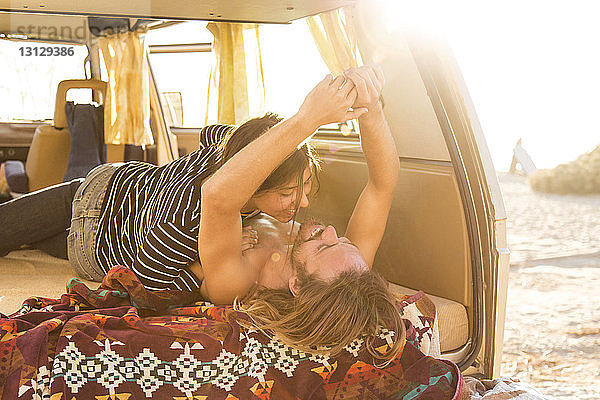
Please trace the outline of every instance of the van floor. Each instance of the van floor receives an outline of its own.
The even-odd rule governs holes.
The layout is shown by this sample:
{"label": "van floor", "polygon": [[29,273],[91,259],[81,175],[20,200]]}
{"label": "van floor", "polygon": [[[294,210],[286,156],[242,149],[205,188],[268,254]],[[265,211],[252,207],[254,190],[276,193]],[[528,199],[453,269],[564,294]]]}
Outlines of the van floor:
{"label": "van floor", "polygon": [[[58,298],[66,291],[66,284],[71,278],[76,276],[70,265],[69,261],[53,257],[39,250],[18,250],[10,253],[5,257],[0,258],[0,309],[0,313],[8,315],[18,310],[24,300],[32,296]],[[469,335],[469,328],[466,310],[463,305],[444,298],[428,295],[435,304],[438,318],[441,351],[446,352],[459,348],[467,342]],[[392,284],[393,292],[400,294],[415,294],[415,290]],[[83,280],[91,288],[97,288],[100,283]]]}
{"label": "van floor", "polygon": [[[0,294],[0,313],[11,314],[19,309],[23,301],[32,296],[58,298],[66,292],[66,284],[72,277],[76,276],[71,267],[69,261],[53,257],[39,250],[18,250],[10,253],[4,257],[0,257]],[[100,283],[83,280],[89,287],[97,288]]]}

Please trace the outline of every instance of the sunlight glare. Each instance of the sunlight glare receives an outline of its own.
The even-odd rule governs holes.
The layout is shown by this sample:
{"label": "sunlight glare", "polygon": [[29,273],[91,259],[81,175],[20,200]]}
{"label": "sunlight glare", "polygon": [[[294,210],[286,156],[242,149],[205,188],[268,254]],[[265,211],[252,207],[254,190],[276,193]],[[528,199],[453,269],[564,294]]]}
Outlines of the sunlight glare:
{"label": "sunlight glare", "polygon": [[[598,145],[600,126],[595,117],[600,104],[597,93],[600,88],[600,54],[596,50],[600,33],[595,2],[587,0],[559,1],[519,0],[487,1],[461,0],[454,1],[434,0],[411,1],[405,0],[361,0],[357,4],[362,29],[366,32],[370,48],[377,48],[377,54],[386,57],[394,46],[393,38],[408,31],[434,36],[448,43],[456,58],[472,98],[496,167],[501,171],[508,168],[515,143],[520,137],[538,167],[547,168],[571,160]],[[381,20],[388,36],[375,37],[369,26]]]}
{"label": "sunlight glare", "polygon": [[375,5],[382,18],[385,28],[388,33],[392,33],[401,29],[405,29],[423,31],[431,33],[439,33],[443,31],[473,6],[472,2],[461,0],[450,2],[442,0],[424,0],[420,1],[400,0],[376,0]]}

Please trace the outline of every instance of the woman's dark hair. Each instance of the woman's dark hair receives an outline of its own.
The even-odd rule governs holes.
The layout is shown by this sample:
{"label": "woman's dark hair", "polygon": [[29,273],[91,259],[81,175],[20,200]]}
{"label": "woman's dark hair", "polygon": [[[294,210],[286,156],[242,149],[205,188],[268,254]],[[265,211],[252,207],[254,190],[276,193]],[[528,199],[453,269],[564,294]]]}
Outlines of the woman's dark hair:
{"label": "woman's dark hair", "polygon": [[[294,177],[298,182],[298,188],[302,188],[303,184],[303,173],[307,166],[311,169],[314,190],[310,190],[312,195],[318,190],[318,178],[317,173],[320,168],[319,161],[312,146],[307,142],[305,142],[283,161],[267,178],[255,192],[258,193],[267,191],[276,190],[288,184]],[[221,166],[243,148],[283,120],[277,114],[271,113],[267,113],[263,117],[255,118],[249,120],[238,127],[230,131],[221,143],[222,151],[222,158],[217,168]],[[296,202],[297,208],[299,205],[299,200],[302,195],[302,191],[298,190]],[[269,151],[269,149],[265,149],[262,151]],[[259,153],[256,157],[260,157]]]}

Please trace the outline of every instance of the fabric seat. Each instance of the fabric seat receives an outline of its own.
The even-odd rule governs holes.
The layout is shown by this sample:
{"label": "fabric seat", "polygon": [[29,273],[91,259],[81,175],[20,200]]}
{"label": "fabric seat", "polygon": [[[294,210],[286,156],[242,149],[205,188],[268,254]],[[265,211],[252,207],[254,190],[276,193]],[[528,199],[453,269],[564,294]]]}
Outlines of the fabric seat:
{"label": "fabric seat", "polygon": [[89,172],[95,167],[106,162],[104,138],[104,111],[103,106],[92,104],[76,104],[72,102],[67,102],[65,109],[70,137],[70,151],[68,159],[68,164],[64,178],[65,183],[73,179],[86,177]]}
{"label": "fabric seat", "polygon": [[[440,346],[442,353],[445,352],[455,350],[466,344],[469,338],[469,324],[467,312],[465,306],[457,302],[429,294],[427,294],[431,299],[436,307],[438,319]],[[389,284],[393,292],[399,294],[413,294],[418,291],[391,283]]]}
{"label": "fabric seat", "polygon": [[31,144],[25,165],[25,169],[29,182],[29,190],[33,191],[63,182],[68,166],[71,143],[65,112],[67,90],[74,88],[88,88],[101,91],[104,95],[106,91],[106,82],[92,79],[88,80],[66,80],[59,83],[57,91],[53,126],[44,125],[37,128]]}
{"label": "fabric seat", "polygon": [[[64,293],[66,282],[75,275],[68,261],[52,257],[38,250],[19,250],[11,253],[6,257],[0,259],[0,273],[3,277],[0,287],[0,312],[7,314],[15,311],[24,300],[33,294],[55,298]],[[469,326],[467,313],[465,307],[461,304],[438,296],[428,295],[435,305],[437,311],[440,345],[442,353],[458,349],[467,343],[469,336]],[[396,285],[390,284],[393,291],[398,294],[415,294],[415,290]],[[98,283],[90,283],[90,287],[96,287]]]}
{"label": "fabric seat", "polygon": [[[0,287],[0,312],[7,313],[15,311],[21,303],[32,294],[50,297],[56,297],[65,292],[65,284],[69,278],[75,276],[68,261],[55,258],[37,250],[22,250],[12,252],[6,257],[0,259],[0,273],[3,277]],[[458,349],[467,343],[469,336],[469,326],[467,313],[465,307],[461,304],[438,296],[428,295],[436,306],[438,321],[440,344],[440,349],[442,353]],[[396,294],[413,294],[418,291],[393,284],[389,284]],[[24,280],[29,281],[24,285]]]}

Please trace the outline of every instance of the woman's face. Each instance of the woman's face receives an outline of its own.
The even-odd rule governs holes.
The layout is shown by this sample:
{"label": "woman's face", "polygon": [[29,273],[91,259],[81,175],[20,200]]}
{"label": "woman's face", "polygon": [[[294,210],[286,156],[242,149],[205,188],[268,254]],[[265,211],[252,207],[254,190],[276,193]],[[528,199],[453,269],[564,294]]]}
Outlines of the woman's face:
{"label": "woman's face", "polygon": [[308,166],[303,173],[302,193],[298,197],[298,185],[296,179],[291,180],[288,184],[278,189],[262,192],[253,196],[254,205],[264,213],[267,214],[281,222],[288,222],[293,218],[297,199],[299,198],[299,207],[303,208],[309,206],[308,195],[310,193],[312,181],[311,171]]}

